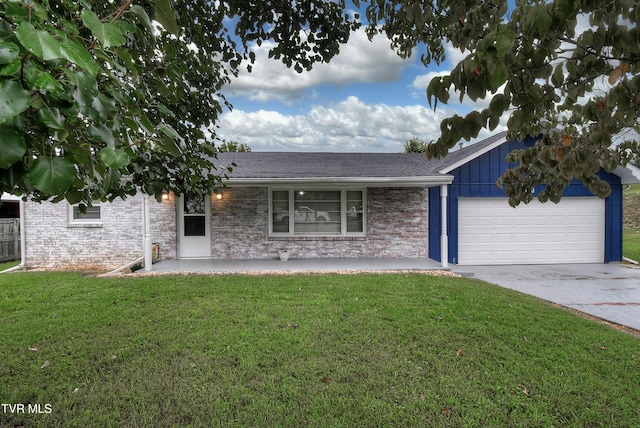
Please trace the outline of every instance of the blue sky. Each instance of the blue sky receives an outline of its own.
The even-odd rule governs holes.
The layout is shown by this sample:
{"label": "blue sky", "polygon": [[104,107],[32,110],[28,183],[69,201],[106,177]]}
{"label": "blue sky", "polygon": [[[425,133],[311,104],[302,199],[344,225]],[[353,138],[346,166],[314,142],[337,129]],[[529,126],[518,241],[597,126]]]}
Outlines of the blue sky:
{"label": "blue sky", "polygon": [[[456,113],[463,115],[474,109],[485,109],[488,105],[488,100],[473,102],[466,97],[459,104],[459,94],[452,92],[449,105],[438,104],[437,112],[431,108],[426,97],[426,89],[432,77],[450,72],[464,57],[461,52],[445,44],[446,59],[440,66],[435,63],[426,68],[420,61],[420,52],[416,50],[410,58],[402,59],[391,49],[389,40],[383,35],[377,36],[370,42],[362,29],[352,33],[349,41],[329,64],[317,64],[312,71],[299,74],[276,61],[268,58],[269,43],[251,47],[257,56],[251,74],[244,70],[222,91],[234,107],[232,111],[226,111],[221,115],[216,132],[219,138],[247,144],[255,151],[394,152],[402,152],[406,142],[414,137],[428,142],[439,138],[441,120]],[[506,130],[507,114],[492,133],[482,129],[476,141]],[[589,28],[589,16],[579,14],[576,30],[577,35]],[[604,75],[596,85],[594,91],[604,95],[609,86]]]}
{"label": "blue sky", "polygon": [[[431,77],[451,69],[463,56],[459,53],[447,47],[448,59],[438,67],[435,63],[427,68],[419,61],[419,52],[404,61],[390,49],[388,40],[383,36],[377,36],[373,42],[369,41],[363,29],[351,34],[350,42],[342,47],[340,54],[329,63],[316,65],[312,71],[300,74],[267,57],[268,43],[253,47],[257,58],[251,73],[243,71],[222,91],[234,107],[231,112],[226,111],[221,117],[217,134],[221,138],[247,144],[255,151],[321,151],[344,152],[402,152],[405,142],[414,137],[427,141],[438,139],[440,121],[454,112],[468,112],[471,106],[468,102],[457,103],[458,96],[452,95],[453,103],[447,106],[439,104],[436,112],[429,106],[426,96],[426,88]],[[478,138],[488,137],[490,133],[483,133]],[[505,129],[503,123],[494,132]]]}

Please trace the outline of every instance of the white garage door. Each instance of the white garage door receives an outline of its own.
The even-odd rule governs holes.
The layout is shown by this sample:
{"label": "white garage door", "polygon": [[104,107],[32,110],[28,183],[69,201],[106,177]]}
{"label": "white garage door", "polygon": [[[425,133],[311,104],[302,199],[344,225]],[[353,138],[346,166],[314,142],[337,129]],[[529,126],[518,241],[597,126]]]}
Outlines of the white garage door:
{"label": "white garage door", "polygon": [[459,264],[476,265],[571,263],[604,262],[604,223],[605,211],[604,200],[594,197],[563,198],[558,205],[551,202],[543,204],[535,199],[531,203],[513,208],[509,206],[505,198],[458,198],[458,247]]}

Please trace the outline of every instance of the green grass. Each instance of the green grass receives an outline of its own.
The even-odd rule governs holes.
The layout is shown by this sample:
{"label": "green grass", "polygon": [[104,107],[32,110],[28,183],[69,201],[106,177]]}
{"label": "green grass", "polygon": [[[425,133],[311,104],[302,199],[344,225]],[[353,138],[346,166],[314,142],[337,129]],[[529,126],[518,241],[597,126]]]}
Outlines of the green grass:
{"label": "green grass", "polygon": [[625,190],[625,194],[634,195],[640,195],[640,184],[632,184],[634,185],[630,185],[629,188]]}
{"label": "green grass", "polygon": [[338,427],[368,426],[532,427],[637,426],[640,420],[640,342],[637,338],[515,292],[470,279],[416,275],[236,276],[186,276],[102,279],[71,273],[23,273],[0,276],[0,399],[2,403],[40,404],[44,414],[12,414],[0,411],[0,426],[149,426]]}
{"label": "green grass", "polygon": [[640,232],[629,229],[625,229],[623,236],[623,254],[624,256],[636,261],[640,261]]}
{"label": "green grass", "polygon": [[17,261],[5,262],[0,262],[0,272],[2,271],[18,265],[20,262],[18,259]]}
{"label": "green grass", "polygon": [[638,221],[638,214],[640,214],[640,184],[634,184],[624,191],[624,207],[627,212],[625,228],[623,234],[623,255],[636,261],[640,261],[640,231]]}

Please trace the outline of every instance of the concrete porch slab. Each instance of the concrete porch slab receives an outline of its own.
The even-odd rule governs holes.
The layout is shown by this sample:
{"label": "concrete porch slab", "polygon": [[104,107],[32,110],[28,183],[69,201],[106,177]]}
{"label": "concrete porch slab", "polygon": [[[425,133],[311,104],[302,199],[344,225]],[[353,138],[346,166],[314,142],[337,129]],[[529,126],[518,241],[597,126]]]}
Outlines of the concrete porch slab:
{"label": "concrete porch slab", "polygon": [[251,273],[282,271],[294,273],[299,272],[336,272],[349,271],[362,272],[385,271],[422,270],[443,270],[439,262],[426,258],[393,258],[389,259],[373,258],[331,258],[327,259],[290,259],[286,261],[281,261],[277,259],[233,260],[191,259],[163,260],[154,264],[151,272],[216,273]]}

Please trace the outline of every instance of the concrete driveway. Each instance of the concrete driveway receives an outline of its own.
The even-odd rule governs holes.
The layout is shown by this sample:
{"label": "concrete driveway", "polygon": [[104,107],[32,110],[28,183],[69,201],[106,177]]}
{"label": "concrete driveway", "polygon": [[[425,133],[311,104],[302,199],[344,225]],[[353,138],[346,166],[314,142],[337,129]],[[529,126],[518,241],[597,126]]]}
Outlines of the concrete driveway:
{"label": "concrete driveway", "polygon": [[614,323],[640,330],[640,269],[626,265],[612,264],[567,264],[565,265],[523,265],[501,266],[460,266],[453,269],[457,274],[470,274],[481,280],[515,290],[595,316]]}

